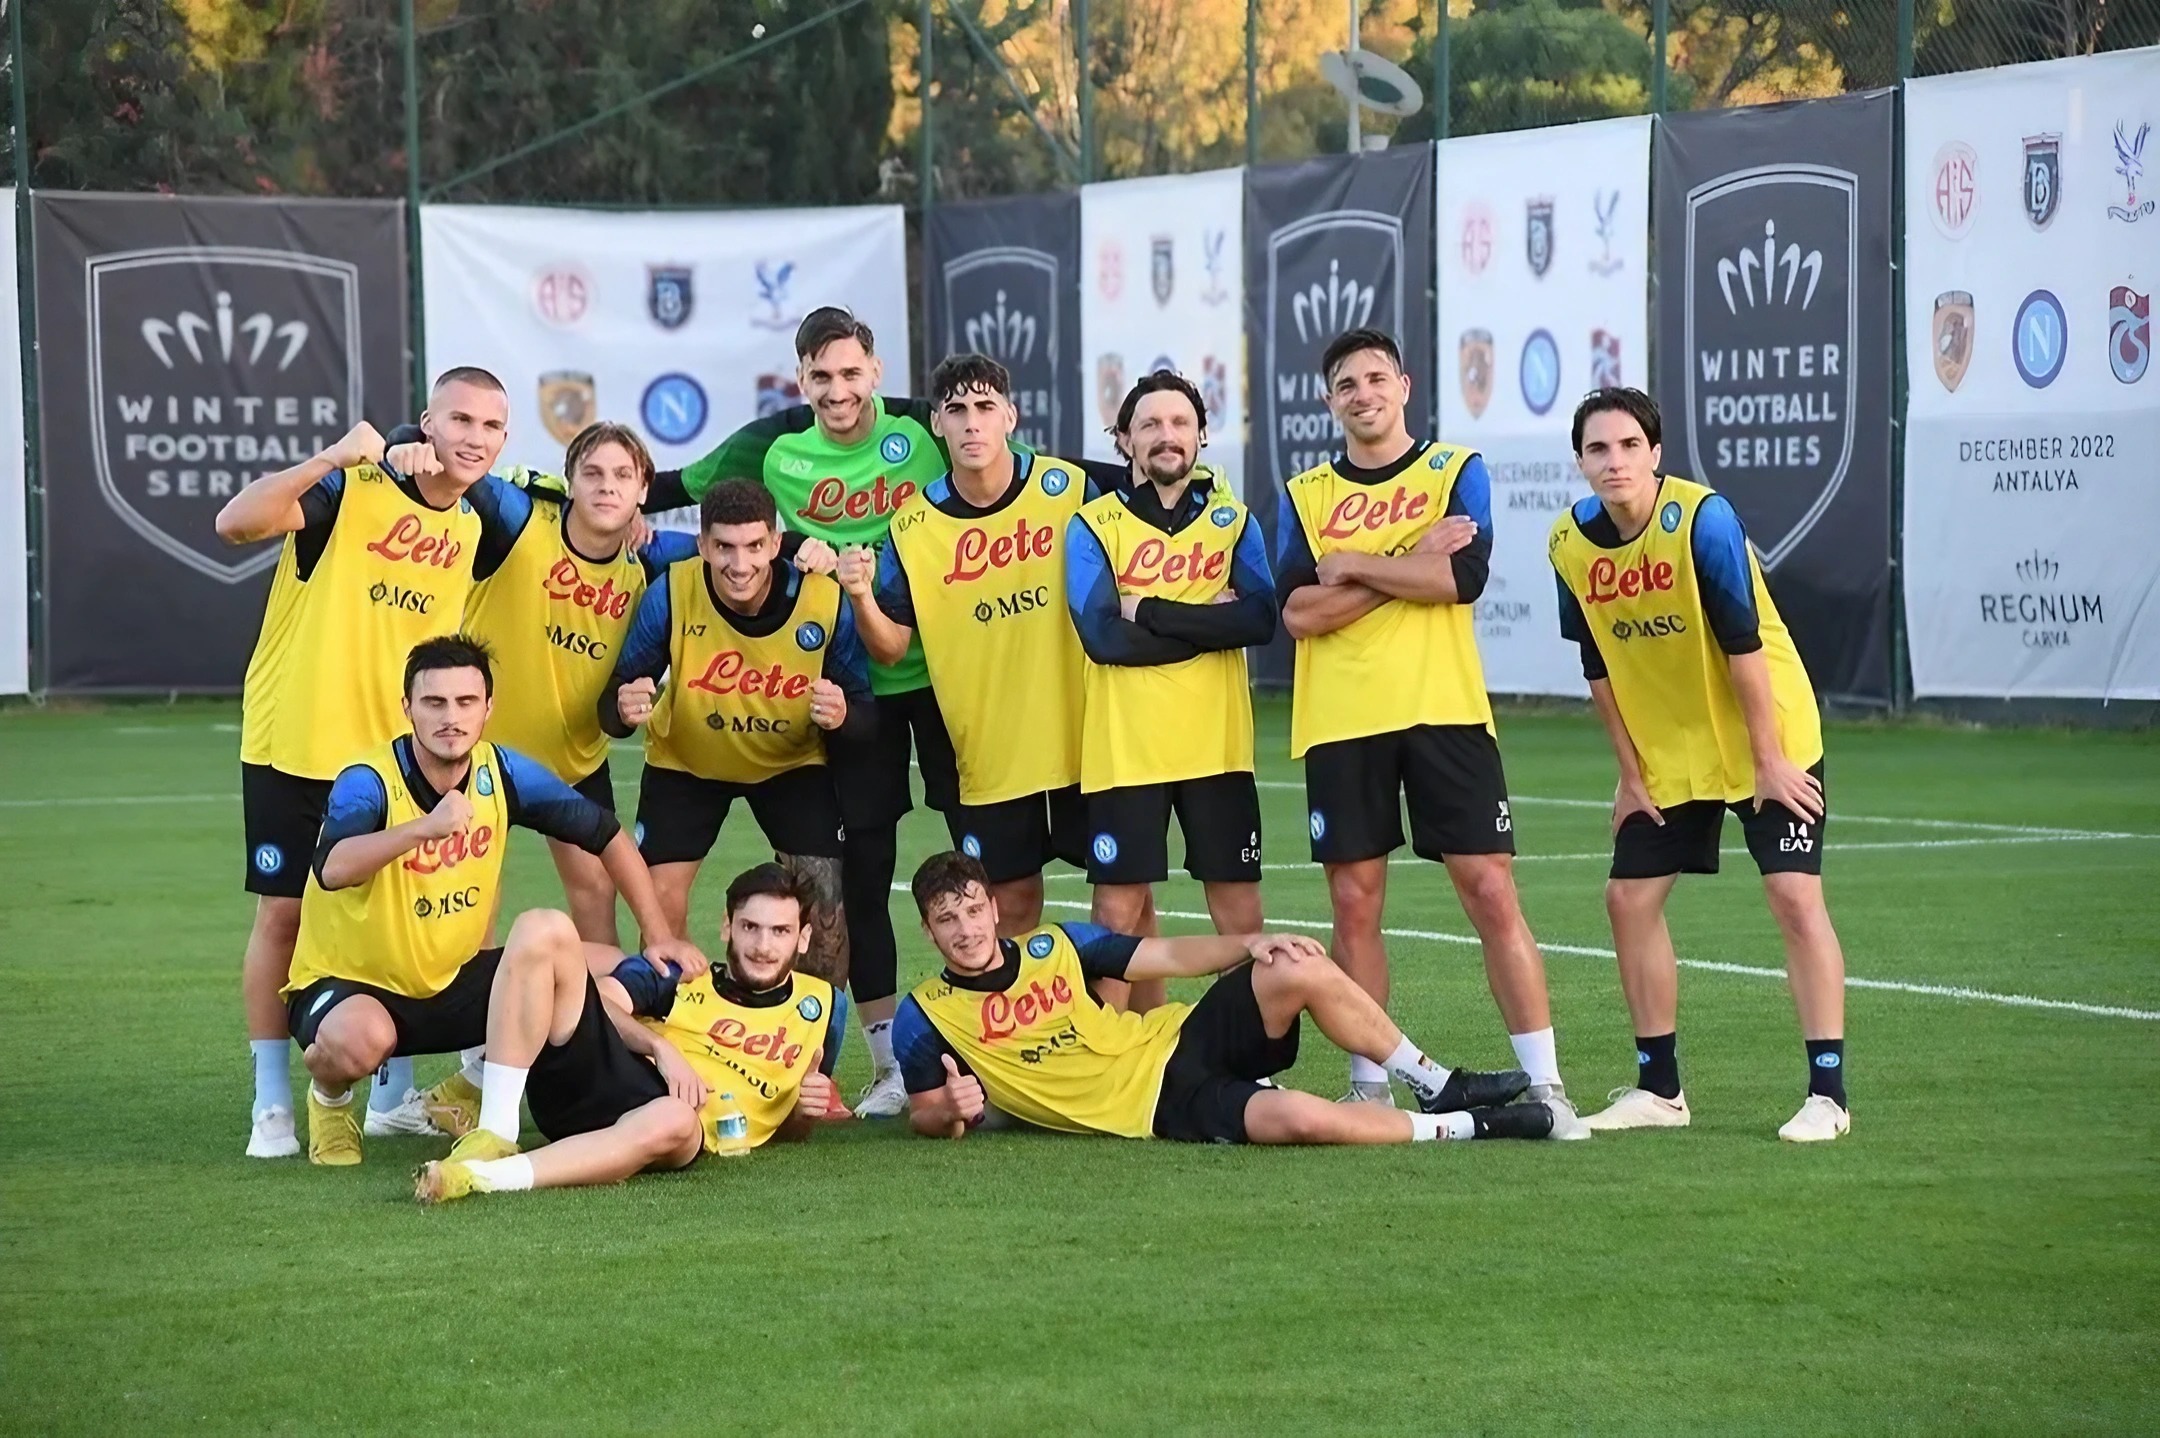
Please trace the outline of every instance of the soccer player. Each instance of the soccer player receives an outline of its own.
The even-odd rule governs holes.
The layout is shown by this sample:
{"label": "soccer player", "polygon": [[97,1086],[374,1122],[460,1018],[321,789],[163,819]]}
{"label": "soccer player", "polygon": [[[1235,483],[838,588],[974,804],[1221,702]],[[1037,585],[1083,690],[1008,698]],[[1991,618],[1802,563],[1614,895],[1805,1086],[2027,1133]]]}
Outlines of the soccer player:
{"label": "soccer player", "polygon": [[[1201,884],[1218,934],[1256,934],[1262,927],[1260,823],[1245,648],[1270,641],[1278,617],[1261,529],[1214,471],[1197,463],[1207,436],[1206,403],[1191,382],[1165,369],[1143,377],[1123,399],[1114,433],[1139,482],[1089,501],[1068,525],[1067,603],[1088,662],[1084,668],[1081,788],[1086,798],[1093,922],[1118,933],[1151,933],[1150,885],[1168,877],[1167,828],[1174,809],[1185,838],[1187,872]],[[1162,986],[1151,980],[1128,1000],[1139,1011],[1163,1001]]]}
{"label": "soccer player", "polygon": [[[911,881],[922,924],[946,967],[911,992],[896,1016],[895,1039],[916,1132],[933,1137],[962,1138],[990,1107],[1030,1124],[1066,1132],[1223,1143],[1338,1144],[1501,1137],[1542,1138],[1551,1134],[1557,1105],[1547,1102],[1511,1103],[1529,1084],[1521,1070],[1487,1073],[1441,1067],[1401,1034],[1382,1009],[1309,937],[1280,935],[1143,938],[1119,935],[1090,924],[1053,924],[1016,936],[1005,936],[983,866],[968,856],[949,852],[926,859]],[[1415,1114],[1376,1104],[1337,1104],[1266,1082],[1296,1061],[1301,1017],[1309,1013],[1331,1043],[1367,1056],[1404,1082],[1419,1099]],[[1094,993],[1103,980],[1135,982],[1222,974],[1197,1004],[1164,1003],[1143,1015],[1107,1006]]]}
{"label": "soccer player", "polygon": [[[524,826],[597,854],[637,918],[648,954],[702,970],[704,958],[670,926],[635,847],[612,814],[575,793],[539,764],[480,738],[492,708],[493,678],[485,648],[454,634],[416,644],[403,666],[408,731],[341,769],[332,785],[303,896],[298,939],[285,992],[290,1026],[310,1073],[308,1157],[316,1164],[347,1165],[361,1162],[361,1123],[351,1110],[351,1086],[393,1056],[459,1051],[488,1041],[489,992],[506,953],[556,937],[546,915],[522,915],[504,949],[482,949],[498,901],[510,825]],[[491,1047],[478,1077],[464,1075],[463,1101],[478,1100],[480,1125],[493,1128],[501,1106],[488,1104],[490,1071],[516,1060]]]}
{"label": "soccer player", "polygon": [[[1474,634],[1472,606],[1486,584],[1490,552],[1490,483],[1482,458],[1465,447],[1413,439],[1405,424],[1409,385],[1395,340],[1378,330],[1356,328],[1332,341],[1321,360],[1329,407],[1345,436],[1345,454],[1292,478],[1278,532],[1277,584],[1284,627],[1296,640],[1291,757],[1304,757],[1312,859],[1324,866],[1330,892],[1336,958],[1377,1001],[1387,1002],[1389,970],[1382,929],[1390,852],[1402,846],[1401,806],[1406,795],[1414,853],[1443,863],[1482,946],[1488,981],[1535,1096],[1557,1101],[1556,1138],[1588,1137],[1561,1086],[1542,957],[1522,914],[1512,872],[1514,841],[1506,785]],[[1385,1073],[1362,1056],[1352,1063],[1350,1100],[1393,1101]]]}
{"label": "soccer player", "polygon": [[744,799],[775,854],[803,875],[813,897],[805,971],[843,989],[848,969],[847,933],[841,912],[841,815],[826,755],[826,736],[839,732],[858,739],[875,719],[865,657],[837,582],[780,559],[774,496],[753,480],[731,480],[712,487],[700,503],[699,555],[675,564],[648,590],[597,709],[602,728],[617,738],[649,724],[637,816],[639,844],[674,932],[686,926],[690,891],[735,799]]}
{"label": "soccer player", "polygon": [[[623,1036],[645,1042],[664,1087],[656,1097],[652,1077],[631,1084],[613,1077],[627,1068],[616,1047],[602,1036],[582,1062],[590,1077],[580,1086],[566,1073],[556,1088],[583,1088],[590,1118],[599,1119],[529,1154],[464,1159],[457,1155],[425,1166],[416,1177],[416,1198],[427,1204],[483,1193],[616,1182],[649,1167],[685,1168],[700,1153],[808,1138],[817,1122],[839,1108],[832,1080],[822,1067],[834,992],[822,981],[793,969],[809,945],[809,902],[798,875],[774,862],[738,874],[727,889],[726,966],[693,979],[641,955],[624,956],[596,986]],[[537,1126],[555,1138],[537,1068],[527,1094]],[[741,1136],[723,1140],[720,1124],[740,1115]],[[635,1015],[635,1035],[621,1024]]]}
{"label": "soccer player", "polygon": [[1778,1135],[1794,1142],[1833,1140],[1850,1130],[1843,1074],[1844,960],[1825,902],[1821,877],[1826,810],[1821,726],[1810,682],[1731,503],[1703,485],[1661,473],[1661,419],[1655,402],[1640,390],[1608,387],[1588,395],[1574,412],[1571,435],[1581,471],[1594,490],[1552,527],[1549,552],[1558,578],[1562,633],[1580,646],[1583,670],[1619,765],[1613,816],[1614,855],[1605,897],[1637,1048],[1638,1080],[1584,1122],[1598,1130],[1685,1126],[1690,1118],[1676,1057],[1677,962],[1663,911],[1680,873],[1717,873],[1724,812],[1736,811],[1781,936],[1808,1064],[1807,1098]]}
{"label": "soccer player", "polygon": [[[485,370],[460,366],[437,379],[420,426],[439,464],[432,474],[408,475],[384,468],[384,440],[365,422],[313,458],[246,485],[217,515],[217,533],[232,545],[285,536],[244,689],[241,747],[247,890],[259,897],[241,975],[256,1089],[248,1155],[272,1159],[297,1154],[282,990],[291,962],[309,864],[333,778],[352,756],[387,742],[404,727],[396,678],[413,644],[455,630],[471,585],[486,573],[487,537],[501,532],[501,502],[508,485],[487,475],[507,436],[507,400],[499,381]],[[412,1091],[410,1061],[399,1060],[371,1092],[369,1124],[373,1132],[433,1132],[420,1095]]]}
{"label": "soccer player", "polygon": [[919,635],[936,698],[953,742],[959,782],[959,800],[945,815],[954,845],[983,862],[1010,933],[1034,928],[1044,904],[1042,870],[1053,856],[1082,866],[1087,849],[1080,791],[1081,649],[1060,599],[1065,593],[1068,525],[1095,490],[1080,465],[1051,456],[1015,453],[1009,442],[1017,421],[1008,371],[986,355],[966,354],[946,358],[932,374],[933,425],[949,452],[953,469],[902,505],[882,555],[854,548],[840,554],[837,572],[872,658],[894,663]]}
{"label": "soccer player", "polygon": [[[945,452],[931,429],[928,401],[881,396],[883,370],[871,329],[844,307],[823,306],[808,313],[795,333],[799,386],[807,403],[752,421],[682,472],[660,472],[646,509],[694,506],[714,484],[727,479],[758,479],[774,494],[786,529],[814,540],[792,555],[804,568],[831,572],[838,549],[856,546],[883,549],[897,507],[946,471]],[[936,702],[919,640],[912,642],[896,662],[869,664],[875,714],[862,741],[828,740],[828,759],[845,823],[841,877],[849,946],[849,984],[873,1061],[873,1080],[854,1108],[861,1117],[896,1117],[907,1104],[892,1061],[890,1026],[897,993],[897,945],[890,911],[899,819],[910,810],[910,750],[920,769],[927,806],[943,812],[958,800],[952,744]]]}

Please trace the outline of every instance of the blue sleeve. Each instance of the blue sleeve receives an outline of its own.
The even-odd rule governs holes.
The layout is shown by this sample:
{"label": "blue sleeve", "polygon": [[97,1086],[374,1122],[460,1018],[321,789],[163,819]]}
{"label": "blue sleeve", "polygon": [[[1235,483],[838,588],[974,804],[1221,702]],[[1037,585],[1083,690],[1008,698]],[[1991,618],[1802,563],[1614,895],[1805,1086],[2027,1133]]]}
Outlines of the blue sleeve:
{"label": "blue sleeve", "polygon": [[1710,495],[1697,508],[1690,537],[1700,597],[1714,634],[1726,654],[1752,653],[1762,648],[1753,589],[1753,573],[1744,529],[1730,503],[1721,495]]}
{"label": "blue sleeve", "polygon": [[1480,455],[1472,455],[1458,473],[1445,514],[1467,517],[1477,525],[1477,534],[1467,546],[1450,556],[1458,604],[1472,604],[1482,595],[1488,583],[1493,542],[1492,532],[1490,475]]}
{"label": "blue sleeve", "polygon": [[620,831],[620,823],[612,813],[582,796],[547,768],[509,749],[496,746],[509,822],[599,855]]}
{"label": "blue sleeve", "polygon": [[343,470],[334,470],[306,490],[299,499],[303,517],[303,527],[293,536],[295,547],[296,575],[303,583],[309,578],[326,548],[340,510],[345,490],[346,478]]}
{"label": "blue sleeve", "polygon": [[481,519],[483,533],[475,549],[472,572],[475,580],[484,580],[500,569],[532,516],[533,500],[526,490],[497,475],[488,474],[466,491],[466,498]]}
{"label": "blue sleeve", "polygon": [[881,547],[873,594],[878,607],[893,623],[911,628],[915,627],[916,621],[907,574],[898,557],[898,545],[889,541]]}
{"label": "blue sleeve", "polygon": [[877,727],[876,702],[870,681],[868,657],[855,625],[852,603],[843,597],[838,607],[833,633],[827,645],[822,665],[822,676],[839,686],[846,697],[847,713],[840,726],[828,734],[854,740],[868,740]]}
{"label": "blue sleeve", "polygon": [[1294,506],[1285,494],[1276,509],[1277,532],[1274,571],[1275,592],[1279,610],[1295,590],[1318,582],[1317,563]]}
{"label": "blue sleeve", "polygon": [[933,1091],[944,1086],[947,1077],[941,1060],[946,1056],[952,1056],[963,1074],[972,1072],[965,1060],[959,1057],[936,1029],[911,993],[903,999],[896,1012],[892,1032],[895,1061],[910,1095]]}
{"label": "blue sleeve", "polygon": [[387,822],[387,793],[380,775],[368,765],[353,765],[341,771],[332,785],[311,864],[318,884],[322,883],[322,866],[336,844],[347,838],[383,830]]}
{"label": "blue sleeve", "polygon": [[669,565],[698,555],[697,536],[681,531],[663,530],[654,532],[637,556],[647,575],[649,583],[657,583]]}
{"label": "blue sleeve", "polygon": [[1559,626],[1562,636],[1578,644],[1584,678],[1590,682],[1607,678],[1607,670],[1586,617],[1575,594],[1556,570],[1555,577],[1558,599]]}
{"label": "blue sleeve", "polygon": [[672,1009],[682,971],[676,964],[664,961],[658,966],[641,954],[631,954],[624,957],[610,975],[623,986],[632,1002],[634,1016],[645,1018],[664,1019]]}
{"label": "blue sleeve", "polygon": [[1085,520],[1076,514],[1068,523],[1066,542],[1066,584],[1068,609],[1086,655],[1098,665],[1147,666],[1178,662],[1197,656],[1201,651],[1190,642],[1161,636],[1124,617],[1102,540]]}
{"label": "blue sleeve", "polygon": [[672,625],[670,588],[664,571],[652,580],[641,600],[629,632],[617,654],[616,665],[596,704],[601,730],[615,739],[628,737],[634,730],[622,722],[617,703],[617,694],[622,685],[641,678],[658,678],[666,671],[670,658],[669,638]]}
{"label": "blue sleeve", "polygon": [[1091,923],[1071,922],[1057,925],[1077,949],[1082,969],[1092,978],[1124,979],[1133,955],[1142,941],[1139,937],[1122,934]]}

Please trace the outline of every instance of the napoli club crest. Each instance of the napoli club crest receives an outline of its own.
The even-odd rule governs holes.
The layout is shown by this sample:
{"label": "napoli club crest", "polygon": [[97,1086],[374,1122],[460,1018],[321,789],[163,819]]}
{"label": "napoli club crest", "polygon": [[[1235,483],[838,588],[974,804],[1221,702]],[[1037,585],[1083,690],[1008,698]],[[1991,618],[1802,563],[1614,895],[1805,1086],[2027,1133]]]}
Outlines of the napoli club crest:
{"label": "napoli club crest", "polygon": [[2052,133],[2024,138],[2025,161],[2023,195],[2024,206],[2028,219],[2036,229],[2046,229],[2058,212],[2061,192],[2060,133]]}
{"label": "napoli club crest", "polygon": [[1494,340],[1491,331],[1483,329],[1471,329],[1464,331],[1459,340],[1459,376],[1461,392],[1465,406],[1473,418],[1481,417],[1489,403],[1492,391],[1494,359]]}
{"label": "napoli club crest", "polygon": [[2021,378],[2031,387],[2036,389],[2048,387],[2060,375],[2068,350],[2067,315],[2059,300],[2052,292],[2043,289],[2031,292],[2019,306],[2012,324],[2013,361]]}
{"label": "napoli club crest", "polygon": [[1974,301],[1970,292],[1950,291],[1937,296],[1934,303],[1931,331],[1931,347],[1934,370],[1947,392],[1955,392],[1967,372],[1974,347]]}
{"label": "napoli club crest", "polygon": [[1554,201],[1548,197],[1540,197],[1526,202],[1526,258],[1534,276],[1541,278],[1549,271],[1553,260],[1555,238],[1554,229]]}
{"label": "napoli club crest", "polygon": [[665,330],[679,329],[691,319],[694,302],[692,271],[689,266],[664,266],[648,265],[648,313],[655,323]]}

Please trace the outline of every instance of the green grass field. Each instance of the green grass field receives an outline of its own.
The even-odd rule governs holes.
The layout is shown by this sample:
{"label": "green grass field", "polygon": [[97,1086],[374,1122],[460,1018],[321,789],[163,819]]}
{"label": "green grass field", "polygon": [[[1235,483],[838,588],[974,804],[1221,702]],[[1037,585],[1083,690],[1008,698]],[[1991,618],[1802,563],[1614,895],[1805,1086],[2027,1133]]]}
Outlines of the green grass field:
{"label": "green grass field", "polygon": [[[242,893],[234,706],[0,712],[0,1428],[8,1432],[1296,1433],[1573,1430],[2151,1432],[2160,1424],[2160,739],[2152,735],[1833,726],[1829,896],[1849,957],[1850,1140],[1803,1149],[1773,1139],[1804,1089],[1800,1048],[1759,886],[1730,825],[1725,875],[1683,883],[1671,914],[1677,944],[1685,972],[1680,1044],[1695,1127],[1570,1144],[1421,1145],[1384,1151],[1252,1151],[1006,1134],[933,1144],[880,1124],[834,1126],[811,1143],[606,1190],[509,1196],[420,1212],[407,1176],[444,1141],[373,1141],[359,1170],[244,1160],[249,1074],[236,987],[250,904]],[[1503,718],[1527,913],[1547,952],[1566,1077],[1587,1104],[1634,1071],[1600,900],[1610,763],[1591,720],[1544,713]],[[1398,864],[1390,900],[1398,1019],[1448,1059],[1498,1067],[1509,1053],[1460,910],[1436,868]],[[1304,860],[1303,804],[1277,703],[1262,706],[1270,918],[1324,924],[1325,889]],[[724,875],[758,855],[754,828],[737,816],[700,891],[699,938],[710,941]],[[528,835],[512,855],[511,909],[558,901],[543,844]],[[1338,1092],[1344,1063],[1308,1025],[1298,1085]],[[1159,894],[1170,932],[1194,929],[1199,892],[1180,878]],[[903,874],[944,832],[919,812],[903,830]],[[1055,875],[1052,917],[1084,916],[1085,883]],[[932,967],[907,916],[903,984]],[[842,1073],[851,1094],[868,1064],[852,1035]],[[616,758],[625,810],[634,797],[635,751]]]}

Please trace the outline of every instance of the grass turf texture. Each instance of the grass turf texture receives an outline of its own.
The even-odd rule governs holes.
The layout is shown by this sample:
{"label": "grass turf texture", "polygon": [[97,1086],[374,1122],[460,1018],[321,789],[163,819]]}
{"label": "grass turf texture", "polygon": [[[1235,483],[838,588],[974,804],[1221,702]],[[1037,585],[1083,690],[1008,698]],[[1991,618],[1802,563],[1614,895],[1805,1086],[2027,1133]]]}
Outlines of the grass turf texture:
{"label": "grass turf texture", "polygon": [[[442,1140],[373,1140],[354,1171],[243,1159],[249,1074],[236,985],[250,902],[242,895],[234,707],[0,713],[0,1225],[5,1254],[0,1431],[237,1431],[1224,1432],[1616,1429],[2149,1431],[2160,1416],[2160,1170],[2153,1094],[2160,1079],[2160,746],[2152,736],[1832,726],[1829,895],[1855,977],[2137,1008],[2145,1020],[1874,989],[1849,994],[1854,1135],[1813,1149],[1773,1139],[1804,1091],[1800,1042],[1781,983],[1717,970],[1684,973],[1681,1038],[1694,1128],[1555,1144],[1422,1145],[1371,1151],[1257,1151],[1009,1134],[938,1144],[865,1122],[682,1175],[417,1210],[407,1176]],[[1610,792],[1609,758],[1587,717],[1503,717],[1528,918],[1547,944],[1606,948],[1599,857],[1607,838],[1596,801]],[[1396,939],[1394,1012],[1418,1041],[1450,1062],[1503,1067],[1509,1055],[1473,946],[1436,939]],[[1547,950],[1564,1070],[1585,1107],[1634,1074],[1629,1026],[1610,959]],[[1682,957],[1774,968],[1783,961],[1735,823],[1722,876],[1683,882],[1670,917]],[[1304,860],[1304,811],[1278,702],[1261,709],[1269,861]],[[1468,926],[1437,868],[1394,869],[1389,925],[1461,936]],[[697,937],[711,941],[725,875],[760,855],[748,814],[734,816],[698,892]],[[1267,875],[1270,918],[1325,920],[1319,872],[1293,867]],[[516,842],[506,911],[560,902],[542,842]],[[1295,1084],[1334,1095],[1343,1061],[1308,1024]],[[1841,814],[2134,833],[2102,839],[1841,819]],[[944,832],[920,811],[904,827],[901,878]],[[905,985],[933,966],[897,893]],[[1200,911],[1198,887],[1179,877],[1158,892],[1163,910]],[[634,803],[637,751],[618,750],[624,810]],[[868,1062],[851,1035],[841,1075],[851,1094]],[[1052,900],[1084,906],[1084,882],[1053,877]]]}

